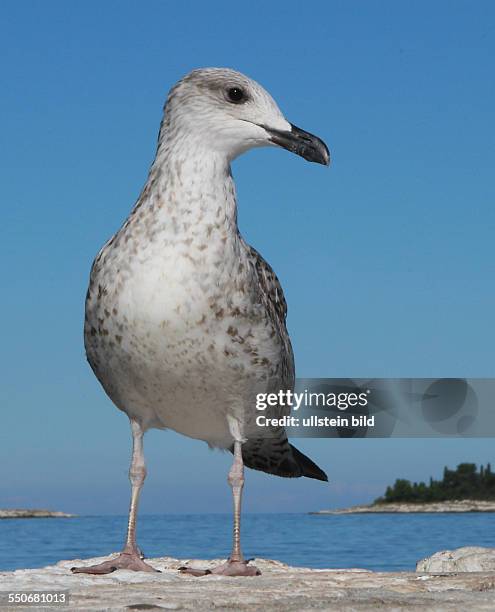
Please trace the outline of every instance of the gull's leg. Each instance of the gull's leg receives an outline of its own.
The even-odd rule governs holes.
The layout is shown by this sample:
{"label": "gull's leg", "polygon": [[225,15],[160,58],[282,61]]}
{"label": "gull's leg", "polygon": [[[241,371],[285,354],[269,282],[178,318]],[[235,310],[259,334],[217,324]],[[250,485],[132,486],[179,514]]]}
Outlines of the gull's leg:
{"label": "gull's leg", "polygon": [[204,570],[184,567],[180,568],[180,572],[196,576],[201,576],[211,574],[217,574],[229,576],[253,576],[261,574],[260,570],[254,566],[248,565],[249,561],[245,561],[241,550],[240,537],[241,509],[242,491],[244,484],[244,466],[242,456],[242,441],[234,441],[234,460],[228,476],[228,481],[232,489],[234,517],[233,518],[233,543],[232,552],[228,560],[221,565],[210,570]]}
{"label": "gull's leg", "polygon": [[126,542],[123,553],[142,557],[141,553],[137,546],[136,539],[136,526],[139,500],[142,487],[147,474],[144,457],[143,444],[143,432],[139,424],[135,421],[130,420],[133,439],[133,447],[131,464],[129,472],[129,477],[131,484],[131,498],[129,512]]}
{"label": "gull's leg", "polygon": [[136,523],[139,499],[140,494],[146,475],[143,447],[143,437],[144,433],[138,422],[130,420],[133,442],[132,458],[129,473],[129,477],[131,484],[131,497],[126,541],[124,549],[117,557],[96,565],[85,567],[84,566],[71,568],[72,573],[106,574],[119,569],[153,572],[157,571],[143,561],[141,553],[136,543]]}

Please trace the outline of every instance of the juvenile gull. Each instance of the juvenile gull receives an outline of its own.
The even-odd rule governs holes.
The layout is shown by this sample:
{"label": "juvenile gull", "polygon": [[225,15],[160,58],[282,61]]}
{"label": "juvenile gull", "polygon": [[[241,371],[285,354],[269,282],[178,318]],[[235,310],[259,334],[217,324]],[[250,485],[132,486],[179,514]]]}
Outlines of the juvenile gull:
{"label": "juvenile gull", "polygon": [[[255,425],[256,393],[294,389],[294,359],[285,321],[287,309],[280,283],[269,264],[241,237],[237,224],[237,204],[229,162],[250,148],[279,145],[313,162],[329,165],[329,152],[322,140],[288,123],[272,98],[258,83],[235,71],[218,67],[192,71],[170,90],[158,138],[157,152],[142,193],[123,226],[103,247],[93,263],[87,296],[84,335],[88,361],[108,396],[130,419],[133,443],[130,471],[131,497],[126,544],[120,555],[96,566],[73,568],[73,572],[103,574],[119,569],[156,571],[145,562],[136,542],[136,521],[139,497],[146,473],[143,451],[143,434],[150,428],[170,429],[233,453],[234,460],[227,479],[232,488],[234,507],[233,548],[229,559],[212,572],[229,575],[255,575],[260,572],[243,558],[240,543],[240,516],[244,466],[284,477],[307,477],[327,481],[326,473],[289,443],[284,428],[271,428],[264,437]],[[286,407],[275,406],[265,413],[268,417],[286,414]],[[183,568],[194,575],[209,573]]]}

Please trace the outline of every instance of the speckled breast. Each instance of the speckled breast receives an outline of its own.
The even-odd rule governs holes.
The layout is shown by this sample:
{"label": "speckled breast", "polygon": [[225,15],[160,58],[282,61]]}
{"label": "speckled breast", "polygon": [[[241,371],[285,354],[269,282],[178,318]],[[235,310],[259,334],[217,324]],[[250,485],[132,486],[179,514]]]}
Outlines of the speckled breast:
{"label": "speckled breast", "polygon": [[278,329],[267,312],[248,261],[241,255],[224,265],[213,279],[211,267],[202,272],[186,258],[166,259],[144,254],[139,260],[124,257],[122,251],[109,243],[94,263],[86,302],[85,343],[89,363],[109,396],[119,408],[142,423],[144,428],[166,427],[217,446],[228,447],[232,441],[226,415],[233,415],[248,428],[255,415],[255,394],[280,387],[286,347]]}

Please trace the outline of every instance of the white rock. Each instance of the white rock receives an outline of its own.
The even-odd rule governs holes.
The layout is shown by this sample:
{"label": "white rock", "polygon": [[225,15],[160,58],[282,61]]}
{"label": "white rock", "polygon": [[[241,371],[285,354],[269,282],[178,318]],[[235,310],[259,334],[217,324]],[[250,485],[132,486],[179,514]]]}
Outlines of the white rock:
{"label": "white rock", "polygon": [[438,552],[418,562],[416,568],[416,572],[484,572],[495,571],[495,549],[491,548],[477,547],[464,547],[457,549]]}

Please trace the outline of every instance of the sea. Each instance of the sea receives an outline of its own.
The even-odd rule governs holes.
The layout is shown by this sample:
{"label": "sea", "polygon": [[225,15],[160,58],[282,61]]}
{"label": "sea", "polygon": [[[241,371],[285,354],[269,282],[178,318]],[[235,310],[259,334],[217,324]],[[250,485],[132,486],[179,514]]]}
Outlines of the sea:
{"label": "sea", "polygon": [[[316,515],[288,514],[243,514],[242,533],[244,554],[248,558],[258,557],[276,559],[291,565],[312,568],[361,568],[379,571],[413,571],[417,561],[437,551],[467,546],[495,547],[495,513],[421,514],[380,514]],[[0,571],[42,567],[67,559],[88,558],[107,555],[121,550],[127,517],[106,515],[70,518],[0,519]],[[138,542],[146,557],[170,556],[182,559],[206,559],[227,557],[230,551],[232,518],[230,514],[144,515],[138,521]]]}

